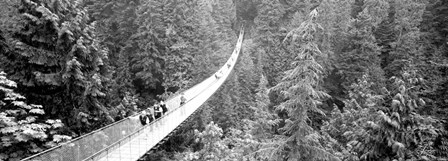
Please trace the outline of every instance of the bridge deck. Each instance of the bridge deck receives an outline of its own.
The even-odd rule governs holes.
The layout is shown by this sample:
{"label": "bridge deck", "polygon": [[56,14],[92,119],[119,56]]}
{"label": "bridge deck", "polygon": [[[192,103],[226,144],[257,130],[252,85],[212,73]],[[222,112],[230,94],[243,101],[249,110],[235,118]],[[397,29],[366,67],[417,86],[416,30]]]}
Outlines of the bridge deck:
{"label": "bridge deck", "polygon": [[134,161],[139,159],[142,155],[142,154],[146,153],[148,149],[147,147],[151,147],[150,138],[147,131],[143,133],[142,133],[130,141],[119,147],[104,157],[99,160],[102,161]]}
{"label": "bridge deck", "polygon": [[195,97],[191,98],[186,104],[181,107],[176,109],[170,113],[166,115],[157,121],[150,124],[142,128],[133,135],[130,135],[129,137],[122,140],[122,144],[118,144],[114,145],[109,149],[105,152],[105,156],[97,155],[96,157],[92,157],[91,160],[109,161],[122,160],[130,160],[134,161],[138,159],[172,132],[184,121],[190,116],[216,91],[225,80],[219,80],[212,77],[209,79],[214,80],[210,84],[207,89],[200,93]]}

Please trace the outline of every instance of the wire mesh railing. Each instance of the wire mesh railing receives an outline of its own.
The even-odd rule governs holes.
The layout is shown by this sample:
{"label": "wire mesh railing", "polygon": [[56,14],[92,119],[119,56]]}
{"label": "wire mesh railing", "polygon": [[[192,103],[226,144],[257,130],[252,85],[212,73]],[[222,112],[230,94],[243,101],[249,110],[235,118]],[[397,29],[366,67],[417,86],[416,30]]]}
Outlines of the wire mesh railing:
{"label": "wire mesh railing", "polygon": [[[241,32],[235,49],[226,64],[220,68],[219,72],[223,72],[221,79],[216,79],[213,75],[184,92],[185,96],[189,101],[183,106],[179,108],[180,100],[179,94],[167,100],[166,104],[169,110],[164,116],[145,126],[142,126],[138,118],[138,114],[124,119],[67,142],[61,145],[24,159],[24,161],[70,161],[93,160],[136,160],[159,142],[184,121],[218,89],[230,73],[235,63],[238,56],[243,38],[243,32]],[[194,99],[197,97],[205,98],[207,99]]]}
{"label": "wire mesh railing", "polygon": [[193,97],[181,107],[173,110],[168,113],[159,119],[139,129],[125,138],[115,143],[109,147],[98,152],[85,160],[102,160],[106,161],[115,160],[136,160],[139,158],[163,139],[186,119],[192,113],[195,108],[190,108],[193,107],[192,102],[196,100],[195,97]]}

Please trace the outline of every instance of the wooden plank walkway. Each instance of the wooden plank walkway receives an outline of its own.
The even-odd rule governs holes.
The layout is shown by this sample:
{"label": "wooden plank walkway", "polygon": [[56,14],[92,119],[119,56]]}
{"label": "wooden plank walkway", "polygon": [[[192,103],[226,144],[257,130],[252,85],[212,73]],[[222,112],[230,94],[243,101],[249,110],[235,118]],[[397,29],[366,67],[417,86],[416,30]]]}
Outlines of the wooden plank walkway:
{"label": "wooden plank walkway", "polygon": [[166,119],[162,119],[149,125],[137,133],[125,139],[121,145],[117,145],[117,149],[109,149],[111,150],[105,153],[107,154],[98,160],[103,161],[133,161],[137,160],[153,147],[165,137],[167,133],[169,134],[168,128],[163,127],[169,127],[176,126],[174,121],[171,126],[163,123],[167,123]]}

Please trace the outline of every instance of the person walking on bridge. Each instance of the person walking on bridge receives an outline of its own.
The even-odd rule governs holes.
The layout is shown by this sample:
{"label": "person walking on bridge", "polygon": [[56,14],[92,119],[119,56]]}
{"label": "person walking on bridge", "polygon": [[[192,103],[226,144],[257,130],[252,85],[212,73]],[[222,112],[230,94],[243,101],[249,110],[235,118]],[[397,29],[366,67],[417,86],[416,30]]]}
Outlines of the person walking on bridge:
{"label": "person walking on bridge", "polygon": [[157,119],[161,117],[162,115],[162,109],[158,103],[157,102],[154,106],[154,113],[155,119]]}
{"label": "person walking on bridge", "polygon": [[221,70],[216,73],[215,74],[215,78],[217,79],[221,78],[223,74]]}
{"label": "person walking on bridge", "polygon": [[149,122],[150,123],[155,120],[154,110],[150,107],[146,109],[147,113],[147,115]]}
{"label": "person walking on bridge", "polygon": [[143,126],[147,124],[148,123],[148,119],[146,111],[142,111],[142,112],[139,117],[140,121]]}
{"label": "person walking on bridge", "polygon": [[165,115],[165,114],[168,110],[164,101],[163,100],[160,102],[160,106],[162,109],[163,115]]}
{"label": "person walking on bridge", "polygon": [[183,92],[182,91],[180,98],[180,106],[181,106],[186,103],[187,99],[185,97]]}

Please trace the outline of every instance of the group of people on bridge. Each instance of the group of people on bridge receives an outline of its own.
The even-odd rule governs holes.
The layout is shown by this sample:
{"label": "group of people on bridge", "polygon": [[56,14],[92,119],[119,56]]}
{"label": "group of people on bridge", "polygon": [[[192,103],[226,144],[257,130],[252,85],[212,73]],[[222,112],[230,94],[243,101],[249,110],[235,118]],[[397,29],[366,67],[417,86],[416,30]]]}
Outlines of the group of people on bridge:
{"label": "group of people on bridge", "polygon": [[[168,112],[168,109],[164,101],[163,100],[161,101],[157,103],[157,102],[152,106],[142,111],[139,117],[141,124],[144,125],[148,124],[157,119],[161,117],[167,112]],[[180,106],[181,106],[186,103],[187,99],[185,97],[183,92],[180,97]]]}
{"label": "group of people on bridge", "polygon": [[[168,111],[168,109],[163,101],[160,101],[158,104],[157,101],[154,105],[142,111],[140,116],[139,117],[142,124],[143,125],[145,125],[159,118],[163,115]],[[184,105],[185,104],[187,100],[185,97],[183,91],[180,96],[180,106]],[[219,79],[224,75],[223,70],[220,70],[214,74],[215,79]],[[232,67],[229,61],[227,64],[226,62],[227,68],[228,68]],[[234,57],[232,57],[231,61],[234,61]]]}
{"label": "group of people on bridge", "polygon": [[167,112],[168,110],[164,101],[160,101],[159,103],[156,103],[152,106],[142,111],[140,116],[139,117],[140,120],[142,125],[145,125],[159,118]]}
{"label": "group of people on bridge", "polygon": [[[142,125],[146,125],[159,118],[163,115],[168,111],[168,108],[166,106],[165,101],[164,103],[163,100],[158,103],[157,102],[152,106],[142,111],[139,117],[140,120]],[[187,100],[184,95],[184,93],[181,93],[180,98],[180,106],[184,105],[185,104]],[[214,74],[214,76],[216,79],[220,79],[224,74],[222,70],[220,70]],[[229,63],[227,63],[227,67],[230,68],[231,64]],[[232,61],[234,60],[232,57]]]}

